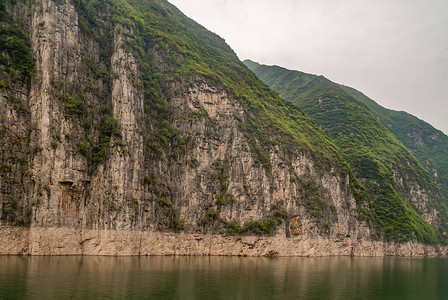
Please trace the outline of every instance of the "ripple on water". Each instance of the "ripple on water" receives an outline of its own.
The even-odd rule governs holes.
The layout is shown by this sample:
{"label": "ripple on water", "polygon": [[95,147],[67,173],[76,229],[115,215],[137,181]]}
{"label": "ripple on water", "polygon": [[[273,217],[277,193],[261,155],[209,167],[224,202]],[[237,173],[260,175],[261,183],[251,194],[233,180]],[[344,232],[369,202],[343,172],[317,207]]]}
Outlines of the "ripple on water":
{"label": "ripple on water", "polygon": [[396,258],[392,257],[378,258],[325,257],[319,258],[277,258],[273,259],[244,257],[94,257],[73,256],[54,257],[34,257],[0,256],[0,299],[175,299],[366,299],[448,299],[448,259],[434,258]]}

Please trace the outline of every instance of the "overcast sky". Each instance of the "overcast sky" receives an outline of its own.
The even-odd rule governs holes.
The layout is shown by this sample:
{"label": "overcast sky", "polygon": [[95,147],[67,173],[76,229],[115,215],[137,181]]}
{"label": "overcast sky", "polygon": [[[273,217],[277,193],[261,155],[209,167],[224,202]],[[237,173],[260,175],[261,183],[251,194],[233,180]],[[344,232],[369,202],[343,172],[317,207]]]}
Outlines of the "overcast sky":
{"label": "overcast sky", "polygon": [[168,0],[188,16],[207,28],[224,38],[242,60],[247,58],[268,65],[277,65],[314,74],[323,75],[333,81],[356,88],[383,106],[396,110],[404,110],[426,121],[448,134],[448,0],[423,0],[419,1],[405,0],[375,0],[370,1],[354,0]]}

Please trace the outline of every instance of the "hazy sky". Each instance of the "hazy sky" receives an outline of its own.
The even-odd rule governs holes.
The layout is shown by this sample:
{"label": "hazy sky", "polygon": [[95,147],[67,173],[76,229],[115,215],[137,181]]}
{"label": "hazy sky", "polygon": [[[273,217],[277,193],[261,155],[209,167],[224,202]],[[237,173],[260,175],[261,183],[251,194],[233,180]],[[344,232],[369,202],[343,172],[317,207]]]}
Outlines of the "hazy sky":
{"label": "hazy sky", "polygon": [[268,65],[277,65],[314,74],[323,75],[333,81],[356,88],[383,106],[396,110],[404,110],[421,118],[448,134],[448,0],[428,0],[414,1],[378,0],[374,1],[348,0],[169,0],[188,16],[207,28],[224,38],[242,60],[247,58]]}

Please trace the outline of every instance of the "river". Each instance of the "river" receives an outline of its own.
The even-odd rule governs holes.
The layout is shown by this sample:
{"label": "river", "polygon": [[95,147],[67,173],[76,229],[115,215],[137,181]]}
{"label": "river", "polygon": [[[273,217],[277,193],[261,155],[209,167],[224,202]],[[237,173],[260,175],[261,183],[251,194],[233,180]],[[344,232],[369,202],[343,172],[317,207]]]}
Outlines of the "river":
{"label": "river", "polygon": [[109,257],[65,256],[36,257],[0,256],[0,299],[448,299],[448,259],[440,258],[407,258],[385,257],[362,258],[356,257],[280,258],[159,256],[149,257]]}

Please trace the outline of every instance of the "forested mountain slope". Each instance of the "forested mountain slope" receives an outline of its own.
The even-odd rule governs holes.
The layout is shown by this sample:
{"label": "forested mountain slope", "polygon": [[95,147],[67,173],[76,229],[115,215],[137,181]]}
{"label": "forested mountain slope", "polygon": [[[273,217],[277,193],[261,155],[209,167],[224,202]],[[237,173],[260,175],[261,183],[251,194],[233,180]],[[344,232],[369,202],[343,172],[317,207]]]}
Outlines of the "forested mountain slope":
{"label": "forested mountain slope", "polygon": [[435,183],[439,186],[440,190],[446,199],[448,199],[448,136],[424,121],[414,116],[403,111],[396,111],[385,108],[380,105],[360,92],[350,87],[341,85],[340,87],[361,103],[365,104],[384,125],[410,150],[421,164],[429,173]]}
{"label": "forested mountain slope", "polygon": [[295,104],[309,114],[313,119],[342,151],[347,160],[372,197],[369,203],[374,219],[383,226],[386,236],[409,236],[409,234],[421,234],[430,240],[435,237],[430,228],[420,219],[420,214],[430,223],[434,221],[434,215],[427,210],[428,205],[438,207],[443,210],[443,221],[436,225],[446,229],[446,218],[445,201],[427,173],[410,152],[403,145],[383,124],[379,122],[366,106],[356,100],[338,85],[323,77],[290,70],[276,66],[265,66],[249,61],[245,61],[246,65],[250,68],[267,84],[287,100]]}

